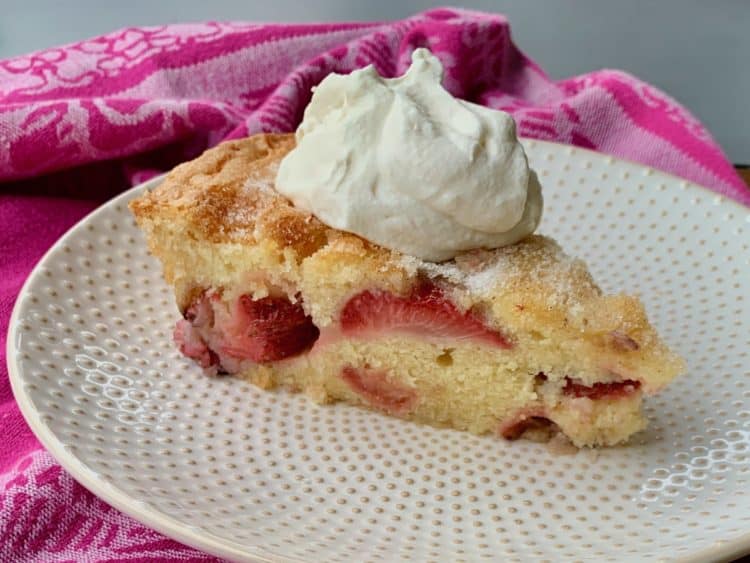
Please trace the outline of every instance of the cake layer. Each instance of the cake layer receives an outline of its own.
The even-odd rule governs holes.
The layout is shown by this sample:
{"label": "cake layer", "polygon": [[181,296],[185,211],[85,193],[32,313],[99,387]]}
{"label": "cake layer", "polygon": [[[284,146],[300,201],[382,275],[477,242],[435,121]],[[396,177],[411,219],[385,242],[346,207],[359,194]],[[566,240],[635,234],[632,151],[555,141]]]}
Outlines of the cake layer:
{"label": "cake layer", "polygon": [[482,325],[479,318],[458,312],[435,288],[425,289],[423,284],[410,299],[365,292],[352,297],[342,311],[341,324],[318,331],[299,303],[275,295],[253,300],[247,294],[226,303],[217,290],[203,292],[178,324],[174,335],[182,351],[212,373],[233,373],[266,388],[278,385],[305,392],[318,402],[345,401],[418,422],[470,431],[477,434],[492,433],[508,438],[518,438],[529,428],[537,429],[542,423],[553,423],[577,445],[610,445],[623,440],[644,424],[640,416],[641,383],[636,380],[615,379],[611,372],[603,371],[600,382],[587,386],[575,371],[567,370],[564,353],[529,349]]}
{"label": "cake layer", "polygon": [[565,393],[565,377],[554,382],[537,377],[533,367],[517,364],[512,353],[504,353],[475,343],[462,343],[450,348],[435,342],[427,342],[412,338],[386,338],[368,341],[340,340],[293,359],[266,365],[242,364],[238,375],[266,389],[280,386],[305,393],[318,403],[343,401],[416,422],[468,431],[477,434],[494,434],[508,438],[519,438],[527,428],[526,420],[532,417],[538,422],[543,419],[553,423],[577,446],[613,445],[621,442],[646,425],[640,411],[642,393],[637,387],[623,394],[617,392],[592,398]]}

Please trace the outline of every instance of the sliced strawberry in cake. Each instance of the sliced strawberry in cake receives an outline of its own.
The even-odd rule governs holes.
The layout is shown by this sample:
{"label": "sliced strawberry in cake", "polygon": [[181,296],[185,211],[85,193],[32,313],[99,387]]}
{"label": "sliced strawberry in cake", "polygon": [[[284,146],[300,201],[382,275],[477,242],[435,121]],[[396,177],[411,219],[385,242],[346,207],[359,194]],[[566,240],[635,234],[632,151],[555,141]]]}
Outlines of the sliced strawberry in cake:
{"label": "sliced strawberry in cake", "polygon": [[280,296],[254,299],[249,295],[242,295],[228,306],[216,292],[210,293],[204,291],[187,309],[182,320],[178,320],[173,336],[183,354],[191,358],[204,368],[216,368],[219,373],[237,372],[246,363],[250,365],[273,362],[296,356],[311,348],[319,336],[319,330],[313,323],[311,317],[305,313],[300,303]]}
{"label": "sliced strawberry in cake", "polygon": [[242,295],[236,302],[233,313],[226,324],[222,327],[223,339],[220,350],[222,354],[259,363],[271,362],[295,356],[310,348],[319,335],[319,331],[299,303],[290,301],[285,297],[266,297],[256,300],[248,295]]}
{"label": "sliced strawberry in cake", "polygon": [[398,381],[390,376],[386,370],[374,369],[366,364],[361,367],[354,367],[346,364],[341,371],[341,377],[346,384],[370,406],[393,415],[407,414],[413,410],[419,398],[415,389]]}
{"label": "sliced strawberry in cake", "polygon": [[446,339],[457,341],[473,339],[504,348],[511,348],[513,344],[498,330],[490,329],[479,316],[469,311],[460,312],[438,286],[428,281],[419,281],[407,296],[399,296],[388,292],[367,290],[355,295],[347,301],[340,314],[340,323],[343,334],[354,338],[387,334],[403,333],[424,338]]}

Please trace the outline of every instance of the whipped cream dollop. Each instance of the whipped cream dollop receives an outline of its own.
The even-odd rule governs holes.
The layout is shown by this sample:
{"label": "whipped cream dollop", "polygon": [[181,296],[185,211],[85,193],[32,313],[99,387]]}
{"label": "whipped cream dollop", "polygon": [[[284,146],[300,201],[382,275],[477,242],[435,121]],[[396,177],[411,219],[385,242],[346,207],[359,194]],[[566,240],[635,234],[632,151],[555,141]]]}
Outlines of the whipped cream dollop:
{"label": "whipped cream dollop", "polygon": [[513,244],[533,232],[540,222],[542,207],[541,188],[535,173],[530,170],[524,151],[516,136],[515,123],[509,114],[457,99],[441,86],[443,71],[440,61],[424,48],[413,52],[411,66],[403,76],[384,80],[371,65],[346,75],[331,74],[317,86],[296,134],[297,145],[281,162],[276,179],[276,189],[298,207],[309,211],[332,228],[351,232],[377,244],[430,261],[445,261],[464,251],[477,248],[493,248]]}

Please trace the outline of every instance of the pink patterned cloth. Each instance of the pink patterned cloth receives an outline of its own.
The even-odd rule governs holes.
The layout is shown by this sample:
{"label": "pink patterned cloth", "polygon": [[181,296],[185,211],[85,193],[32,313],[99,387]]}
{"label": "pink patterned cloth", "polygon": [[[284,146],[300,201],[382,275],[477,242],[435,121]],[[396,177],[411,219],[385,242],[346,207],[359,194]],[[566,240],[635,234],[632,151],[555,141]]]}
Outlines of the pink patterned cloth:
{"label": "pink patterned cloth", "polygon": [[[648,164],[703,185],[748,205],[750,194],[703,126],[673,99],[624,72],[605,70],[555,82],[512,44],[508,22],[502,16],[439,8],[392,24],[260,25],[245,23],[210,23],[126,29],[101,37],[0,62],[0,234],[0,353],[4,354],[8,317],[22,283],[44,251],[82,215],[123,189],[163,171],[223,140],[262,131],[292,131],[299,121],[313,86],[332,71],[345,72],[371,63],[385,76],[397,76],[407,68],[413,48],[427,46],[442,60],[446,69],[445,86],[456,96],[513,113],[521,135],[573,144]],[[13,400],[5,371],[5,361],[0,361],[0,561],[209,561],[214,559],[157,534],[106,505],[73,481],[40,446],[23,420]]]}

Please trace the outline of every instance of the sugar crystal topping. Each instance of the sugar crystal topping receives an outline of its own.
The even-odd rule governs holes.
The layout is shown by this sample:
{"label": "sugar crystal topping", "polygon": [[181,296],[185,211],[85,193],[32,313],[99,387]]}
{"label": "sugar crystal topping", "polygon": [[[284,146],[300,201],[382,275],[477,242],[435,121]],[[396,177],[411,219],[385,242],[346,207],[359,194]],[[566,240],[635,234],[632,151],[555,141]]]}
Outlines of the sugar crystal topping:
{"label": "sugar crystal topping", "polygon": [[557,244],[550,244],[543,237],[532,237],[517,244],[493,250],[478,250],[467,252],[450,261],[439,263],[428,262],[412,256],[401,256],[400,263],[408,272],[421,274],[433,279],[439,279],[481,298],[490,298],[494,293],[515,290],[532,283],[542,283],[545,287],[547,304],[551,307],[571,306],[578,302],[583,294],[596,287],[587,272],[583,262],[565,254]]}

